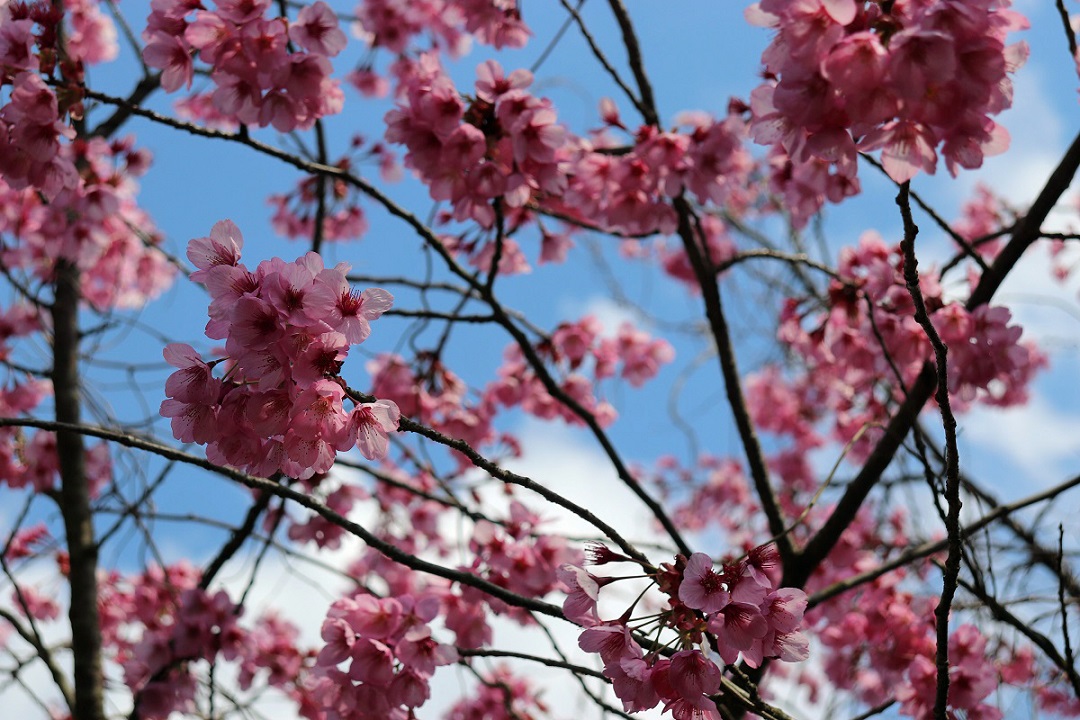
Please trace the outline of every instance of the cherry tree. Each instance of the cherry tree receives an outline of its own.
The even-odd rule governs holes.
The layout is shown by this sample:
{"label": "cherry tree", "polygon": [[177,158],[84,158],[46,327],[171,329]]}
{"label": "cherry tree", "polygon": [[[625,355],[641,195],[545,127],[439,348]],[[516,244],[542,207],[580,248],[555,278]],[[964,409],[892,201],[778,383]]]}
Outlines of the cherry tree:
{"label": "cherry tree", "polygon": [[[1010,120],[1029,54],[1044,53],[1074,112],[1079,68],[1076,7],[1013,8],[1007,0],[766,0],[736,8],[607,2],[187,0],[7,0],[0,5],[0,362],[0,705],[21,718],[533,719],[575,717],[766,718],[856,717],[975,718],[1078,717],[1076,472],[1045,461],[1007,469],[999,458],[1037,435],[1072,428],[1075,357],[1021,324],[1020,291],[1033,286],[1073,314],[1079,199],[1068,191],[1080,164],[1080,137],[1054,149],[1027,198],[986,169],[1024,148]],[[707,67],[694,54],[698,34],[710,41]]]}

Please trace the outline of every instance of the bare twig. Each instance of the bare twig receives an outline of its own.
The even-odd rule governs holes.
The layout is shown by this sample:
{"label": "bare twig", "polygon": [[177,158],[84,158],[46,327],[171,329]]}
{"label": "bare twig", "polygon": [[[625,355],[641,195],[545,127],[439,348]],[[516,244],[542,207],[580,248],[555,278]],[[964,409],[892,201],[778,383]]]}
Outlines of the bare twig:
{"label": "bare twig", "polygon": [[900,244],[904,259],[904,276],[906,285],[914,304],[914,318],[922,328],[933,348],[935,356],[937,389],[935,397],[941,414],[945,437],[945,495],[948,507],[946,521],[949,551],[943,575],[943,589],[935,613],[937,621],[937,647],[936,651],[937,685],[934,713],[937,720],[947,720],[947,706],[949,683],[948,639],[949,635],[948,620],[959,574],[962,556],[959,516],[962,504],[959,492],[959,468],[956,435],[956,421],[951,408],[948,387],[947,348],[930,319],[920,287],[914,244],[919,229],[912,220],[909,198],[909,182],[901,185],[896,201],[900,209],[904,230],[904,237]]}

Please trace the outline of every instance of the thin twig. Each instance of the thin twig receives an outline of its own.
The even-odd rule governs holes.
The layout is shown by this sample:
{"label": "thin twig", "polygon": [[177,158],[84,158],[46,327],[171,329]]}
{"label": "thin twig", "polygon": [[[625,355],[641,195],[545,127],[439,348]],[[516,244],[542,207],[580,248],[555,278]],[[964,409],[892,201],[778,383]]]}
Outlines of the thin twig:
{"label": "thin twig", "polygon": [[[945,550],[949,547],[949,538],[927,542],[905,551],[876,567],[835,583],[811,595],[808,601],[809,609],[836,596],[870,582],[887,573],[910,564],[915,561]],[[1080,485],[1080,474],[1046,490],[1008,504],[998,506],[978,520],[961,528],[961,537],[966,538],[988,526],[1020,510],[1042,502],[1052,500],[1063,493]]]}

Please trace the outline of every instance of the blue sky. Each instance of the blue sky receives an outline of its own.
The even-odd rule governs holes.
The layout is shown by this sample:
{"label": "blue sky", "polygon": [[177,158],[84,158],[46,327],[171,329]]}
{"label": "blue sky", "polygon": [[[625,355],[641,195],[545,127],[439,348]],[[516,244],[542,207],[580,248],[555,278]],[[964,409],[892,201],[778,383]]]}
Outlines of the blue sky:
{"label": "blue sky", "polygon": [[[1052,368],[1037,381],[1031,406],[1007,413],[979,411],[960,421],[964,467],[993,480],[1005,497],[1017,497],[1075,471],[1080,459],[1077,370],[1078,320],[1059,309],[1031,301],[1034,295],[1050,296],[1075,306],[1077,286],[1055,287],[1036,251],[1001,292],[1035,337],[1050,342]],[[168,249],[181,256],[189,238],[205,235],[223,217],[234,220],[245,234],[244,260],[250,267],[276,254],[290,261],[307,248],[274,237],[266,195],[291,190],[297,176],[288,166],[231,143],[196,139],[136,118],[125,128],[154,153],[155,165],[142,183],[141,201],[168,239]],[[1013,151],[954,181],[942,169],[937,177],[918,176],[912,185],[950,219],[980,178],[1020,204],[1030,201],[1077,128],[1077,84],[1053,3],[1024,0],[1016,6],[1032,20],[1033,30],[1019,35],[1033,47],[1030,61],[1016,77],[1016,107],[1000,119],[1013,136]],[[746,97],[759,80],[759,53],[768,41],[768,32],[744,23],[741,4],[707,1],[654,2],[628,2],[640,32],[645,60],[665,123],[681,110],[702,109],[721,115],[731,95]],[[582,243],[565,266],[535,267],[531,275],[498,280],[506,303],[549,327],[592,310],[612,324],[635,315],[611,301]],[[687,456],[686,440],[671,430],[667,407],[670,382],[704,348],[700,338],[668,334],[679,355],[674,364],[643,390],[623,388],[609,395],[622,415],[610,433],[631,460],[650,461],[663,452]],[[579,133],[597,124],[595,108],[601,96],[615,97],[627,122],[636,122],[631,109],[587,54],[579,33],[572,27],[537,74],[534,90],[554,99],[561,121]],[[606,486],[595,481],[604,468],[594,443],[581,432],[561,426],[548,427],[517,415],[514,424],[537,459],[522,461],[520,469],[580,493],[582,501],[605,509]],[[419,241],[400,223],[366,203],[371,229],[360,242],[326,247],[327,264],[346,259],[359,272],[389,275],[413,273],[423,259]],[[860,169],[865,195],[825,211],[825,229],[833,249],[855,241],[861,232],[874,227],[888,240],[898,239],[899,223],[891,184],[866,165]],[[620,284],[652,314],[670,321],[699,320],[701,303],[676,284],[617,256],[612,240],[597,237]],[[740,454],[713,360],[695,373],[678,405],[697,427],[705,448],[716,454]],[[136,317],[141,324],[205,350],[206,294],[182,281]],[[158,506],[197,509],[234,521],[242,512],[246,493],[200,473],[180,472],[158,493]],[[727,292],[734,325],[746,340],[738,349],[744,373],[776,353],[763,342],[761,311],[755,289],[741,283]],[[498,332],[463,328],[447,352],[467,378],[483,383],[497,364],[509,339]],[[376,138],[388,103],[369,103],[347,88],[344,114],[327,120],[333,157],[355,131]],[[566,16],[554,3],[526,2],[525,16],[536,37],[524,50],[497,54],[506,70],[530,66]],[[148,375],[138,391],[109,394],[113,412],[124,420],[143,416],[160,402],[166,366]],[[166,555],[204,557],[218,546],[224,535],[162,525],[159,536]],[[160,363],[161,344],[152,333],[137,329],[102,351],[108,358]],[[626,66],[605,3],[586,3],[582,14],[620,69]],[[106,91],[121,95],[136,82],[129,49],[122,45],[121,59],[90,74]],[[384,318],[361,349],[373,353],[394,349],[408,323]],[[424,189],[410,179],[388,189],[391,196],[424,218],[433,207]],[[450,68],[461,89],[470,90],[475,66],[493,53],[478,48]],[[924,229],[919,248],[927,262],[944,256],[947,247],[925,217],[915,216]],[[104,559],[133,566],[147,559],[136,539],[110,548]],[[141,0],[124,0],[123,11],[137,31],[141,30],[149,5]],[[640,527],[640,510],[630,501],[613,513],[616,526]],[[121,373],[94,371],[101,391],[125,380]],[[11,494],[0,490],[0,529],[10,520]],[[357,387],[367,384],[358,352],[348,378]],[[360,54],[355,46],[334,64],[340,77]],[[157,93],[150,106],[168,113],[173,98]],[[1078,508],[1073,498],[1062,505],[1062,518]],[[258,131],[256,137],[276,143],[276,132]],[[414,307],[414,299],[402,294],[399,306]],[[534,259],[537,246],[525,244],[526,255]]]}

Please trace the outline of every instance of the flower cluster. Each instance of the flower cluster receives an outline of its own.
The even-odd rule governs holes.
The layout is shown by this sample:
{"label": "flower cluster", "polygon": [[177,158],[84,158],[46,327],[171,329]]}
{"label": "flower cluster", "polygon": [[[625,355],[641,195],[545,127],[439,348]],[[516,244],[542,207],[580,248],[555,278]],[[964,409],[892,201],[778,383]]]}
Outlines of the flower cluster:
{"label": "flower cluster", "polygon": [[444,49],[452,56],[460,56],[468,50],[471,37],[499,49],[506,47],[519,48],[525,45],[531,33],[522,21],[516,0],[426,0],[422,2],[410,2],[406,0],[361,0],[357,7],[357,32],[370,46],[383,48],[400,55],[408,48],[414,37],[427,31],[435,45]]}
{"label": "flower cluster", "polygon": [[[913,302],[903,279],[903,258],[898,246],[888,246],[874,233],[866,233],[857,247],[843,250],[838,270],[844,281],[832,281],[829,291],[831,306],[823,313],[801,311],[804,300],[789,300],[782,313],[778,338],[799,355],[807,370],[796,379],[786,402],[776,402],[777,386],[772,382],[751,382],[748,386],[748,403],[752,416],[773,432],[792,435],[807,448],[817,443],[811,423],[831,411],[835,416],[835,439],[847,443],[863,428],[883,419],[890,397],[875,392],[883,378],[896,382],[894,367],[905,386],[911,383],[931,354],[929,341],[913,316]],[[949,350],[949,389],[958,410],[978,401],[1006,407],[1026,400],[1026,388],[1036,370],[1045,365],[1045,359],[1033,346],[1020,342],[1022,328],[1010,324],[1011,315],[1007,308],[982,306],[970,311],[960,302],[946,302],[935,273],[921,269],[920,284],[930,318]],[[778,408],[791,408],[781,414]]]}
{"label": "flower cluster", "polygon": [[[96,0],[75,0],[62,6],[47,2],[11,2],[0,5],[0,88],[11,86],[9,101],[0,107],[0,167],[6,186],[16,189],[34,187],[52,201],[61,191],[76,187],[78,177],[72,157],[65,150],[61,140],[74,138],[74,130],[63,121],[69,112],[75,118],[83,113],[81,84],[85,74],[84,65],[112,60],[117,54],[115,25],[100,11]],[[47,78],[61,88],[59,96],[43,79]]]}
{"label": "flower cluster", "polygon": [[526,677],[514,675],[508,667],[500,664],[495,666],[493,670],[481,676],[472,696],[464,698],[451,707],[444,720],[537,720],[548,710],[541,698],[540,692],[536,691]]}
{"label": "flower cluster", "polygon": [[64,8],[69,25],[64,41],[68,56],[85,64],[95,64],[108,62],[114,60],[119,52],[116,27],[112,20],[100,10],[98,0],[73,0],[65,3]]}
{"label": "flower cluster", "polygon": [[137,693],[141,714],[148,718],[167,718],[173,710],[186,708],[193,701],[196,688],[195,678],[177,667],[180,662],[214,658],[220,653],[225,660],[238,659],[243,642],[243,634],[237,624],[240,608],[235,607],[224,590],[211,594],[197,587],[181,591],[169,623],[160,617],[148,623],[140,640],[132,648],[123,665],[125,683]]}
{"label": "flower cluster", "polygon": [[[987,640],[974,625],[964,624],[949,636],[949,681],[948,705],[953,714],[960,710],[965,711],[965,717],[983,720],[1001,720],[1005,715],[998,707],[981,702],[999,687],[998,671],[986,656]],[[917,720],[932,720],[937,690],[937,672],[934,655],[928,653],[914,656],[908,670],[908,683],[897,688],[896,699],[900,701],[900,712]]]}
{"label": "flower cluster", "polygon": [[935,172],[939,147],[950,172],[981,166],[984,157],[1005,151],[1009,134],[989,118],[1012,105],[1012,89],[1009,77],[1026,58],[1026,45],[1005,46],[1006,34],[1026,26],[1025,20],[1008,9],[1009,3],[989,0],[966,3],[932,0],[897,3],[864,2],[853,0],[809,0],[793,3],[780,0],[760,0],[747,13],[752,23],[776,29],[776,36],[762,56],[768,81],[753,91],[751,133],[756,142],[774,146],[773,179],[779,189],[802,196],[798,202],[791,202],[797,222],[804,222],[827,198],[833,202],[857,192],[857,153],[880,149],[883,167],[896,182],[907,181],[920,171]]}
{"label": "flower cluster", "polygon": [[[799,629],[808,598],[800,589],[777,587],[779,558],[773,546],[759,546],[739,560],[725,563],[718,572],[709,556],[696,552],[689,558],[678,556],[674,565],[664,564],[648,576],[667,597],[667,607],[645,625],[634,623],[634,629],[649,634],[646,628],[653,624],[676,632],[679,650],[667,658],[653,652],[646,653],[630,629],[636,602],[615,620],[601,620],[597,606],[601,588],[625,578],[598,577],[581,567],[563,565],[559,576],[569,590],[563,608],[567,617],[586,628],[578,639],[582,650],[599,654],[604,664],[604,675],[609,678],[627,713],[651,709],[661,702],[676,720],[690,720],[717,711],[710,697],[720,691],[723,671],[714,659],[699,648],[711,643],[723,664],[734,664],[740,657],[749,666],[758,667],[766,657],[795,663],[808,657],[808,640]],[[602,546],[596,546],[592,555],[594,564],[630,561]]]}
{"label": "flower cluster", "polygon": [[[674,350],[666,340],[653,338],[628,323],[621,325],[615,337],[602,337],[603,327],[595,317],[588,315],[577,321],[559,324],[549,339],[535,347],[538,356],[565,370],[565,377],[556,381],[563,392],[596,417],[601,426],[615,421],[616,413],[611,405],[595,397],[594,382],[619,375],[638,388],[656,375],[661,366],[674,360]],[[532,369],[518,346],[509,346],[504,354],[504,362],[498,371],[499,379],[488,385],[484,394],[494,403],[508,407],[519,406],[527,412],[543,419],[559,417],[570,423],[580,424],[583,420],[563,403],[555,400]],[[592,378],[584,374],[587,369]]]}
{"label": "flower cluster", "polygon": [[[74,188],[79,180],[71,156],[62,150],[60,138],[71,139],[75,136],[74,130],[60,119],[60,110],[56,95],[39,76],[30,72],[22,72],[14,77],[9,102],[0,108],[0,168],[5,186],[18,190],[30,187],[37,188],[49,199],[56,198],[63,190]],[[4,26],[7,37],[19,32],[19,26],[25,28],[23,32],[28,42],[32,25],[31,20],[20,20]],[[16,47],[21,51],[25,47],[12,43],[6,48],[0,47],[0,63],[4,62],[4,57]]]}
{"label": "flower cluster", "polygon": [[199,682],[192,670],[195,660],[234,661],[239,665],[239,687],[247,690],[259,679],[291,696],[302,708],[311,701],[299,682],[312,652],[298,649],[299,629],[272,614],[261,615],[250,630],[240,625],[243,608],[234,604],[225,591],[210,592],[199,588],[199,571],[187,563],[163,567],[153,566],[140,574],[125,576],[113,571],[101,584],[100,619],[104,644],[116,653],[112,659],[123,669],[125,682],[134,692],[140,715],[148,720],[165,720],[171,713],[193,711]]}
{"label": "flower cluster", "polygon": [[[822,665],[827,679],[837,687],[851,691],[860,702],[873,706],[894,698],[900,703],[900,714],[922,720],[932,719],[937,689],[935,660],[937,642],[934,609],[938,601],[937,595],[912,593],[910,580],[929,566],[929,562],[922,566],[900,568],[868,582],[833,602],[817,605],[807,619],[820,630],[818,635],[822,648]],[[989,694],[1005,684],[1020,686],[1032,680],[1033,672],[1005,662],[1006,644],[987,651],[988,636],[971,624],[958,626],[949,637],[950,690],[948,697],[948,716],[1001,720],[1002,712],[984,701]],[[876,509],[864,507],[843,535],[829,557],[810,580],[811,589],[820,589],[847,580],[911,542],[904,529],[911,523],[900,508],[883,522]]]}
{"label": "flower cluster", "polygon": [[290,264],[276,258],[261,263],[253,273],[239,262],[243,239],[237,226],[228,220],[215,224],[210,237],[194,239],[189,245],[188,257],[198,269],[191,278],[205,284],[212,298],[206,335],[224,341],[229,366],[223,379],[212,374],[219,361],[207,364],[188,344],[168,344],[163,355],[177,370],[168,378],[161,414],[172,419],[173,434],[180,440],[208,445],[207,456],[215,462],[239,467],[266,478],[280,471],[300,480],[330,470],[337,452],[357,446],[369,460],[386,456],[389,432],[396,430],[401,413],[392,401],[357,402],[351,412],[344,411],[345,386],[337,375],[351,345],[363,342],[371,332],[369,323],[390,307],[393,298],[380,288],[355,292],[346,280],[347,264],[325,269],[318,254],[309,253]]}
{"label": "flower cluster", "polygon": [[535,97],[526,91],[533,78],[527,70],[516,70],[507,77],[497,62],[489,60],[478,67],[475,94],[467,106],[451,80],[432,55],[426,55],[402,78],[398,106],[386,115],[386,140],[406,146],[405,164],[422,178],[434,199],[450,201],[455,220],[473,220],[486,229],[494,226],[498,203],[518,209],[540,194],[560,194],[565,188],[565,175],[560,169],[558,153],[566,141],[566,130],[556,123],[556,115],[549,101]]}
{"label": "flower cluster", "polygon": [[41,546],[50,544],[52,540],[49,530],[44,523],[38,523],[32,526],[18,530],[12,533],[5,549],[3,557],[9,563],[25,558],[31,557],[36,554]]}
{"label": "flower cluster", "polygon": [[[341,52],[347,41],[330,6],[320,0],[301,9],[295,20],[263,17],[272,0],[222,0],[210,11],[198,0],[154,0],[143,37],[147,44],[142,55],[148,65],[162,70],[162,87],[170,92],[191,84],[194,72],[193,51],[210,67],[210,75],[216,87],[211,97],[216,110],[242,124],[271,126],[282,132],[310,128],[318,118],[340,112],[344,96],[337,82],[329,78],[332,68],[329,59]],[[290,42],[300,49],[290,50]]]}
{"label": "flower cluster", "polygon": [[[617,149],[613,138],[601,134],[593,141],[578,139],[568,160],[569,185],[564,195],[552,205],[590,224],[632,235],[656,233],[673,234],[676,229],[676,214],[669,201],[685,192],[703,203],[709,202],[738,211],[746,208],[754,198],[750,175],[756,165],[743,144],[747,131],[738,107],[733,106],[725,118],[718,120],[704,113],[684,113],[676,117],[676,128],[664,132],[645,124],[634,133],[632,146]],[[609,113],[607,122],[621,128],[621,121]]]}
{"label": "flower cluster", "polygon": [[[436,595],[386,597],[360,594],[336,600],[332,605],[322,626],[322,637],[326,644],[319,653],[309,688],[318,705],[331,717],[346,717],[356,720],[384,720],[411,717],[411,710],[421,706],[430,696],[429,680],[438,666],[454,662],[459,658],[454,647],[436,642],[428,624],[439,615],[440,601]],[[343,670],[338,667],[347,661],[349,667]]]}
{"label": "flower cluster", "polygon": [[133,139],[129,137],[109,142],[101,138],[78,141],[64,148],[64,155],[81,167],[74,186],[63,193],[62,202],[44,202],[32,188],[17,190],[0,180],[0,231],[11,233],[19,241],[0,250],[0,256],[7,267],[24,268],[43,282],[53,279],[57,259],[62,258],[76,264],[80,270],[83,297],[97,309],[139,307],[166,289],[176,272],[160,249],[162,239],[150,217],[137,205],[138,179],[149,168],[151,160],[147,150],[135,148]]}
{"label": "flower cluster", "polygon": [[[580,555],[570,550],[563,538],[538,532],[542,519],[517,501],[512,501],[509,518],[501,527],[483,519],[474,526],[469,548],[475,556],[468,570],[499,586],[524,597],[541,598],[557,588],[557,569],[563,565],[580,559]],[[528,614],[506,605],[486,595],[479,594],[475,600],[484,602],[496,612],[513,612],[517,619],[527,623]],[[468,596],[472,589],[464,589]]]}
{"label": "flower cluster", "polygon": [[[496,434],[492,424],[496,407],[488,400],[482,399],[478,402],[471,400],[468,385],[440,361],[429,354],[418,353],[416,365],[412,366],[399,356],[390,354],[380,355],[368,363],[367,368],[372,377],[372,394],[395,402],[403,414],[413,418],[451,437],[463,440],[475,449],[495,440]],[[471,462],[459,455],[465,467],[471,467]]]}

